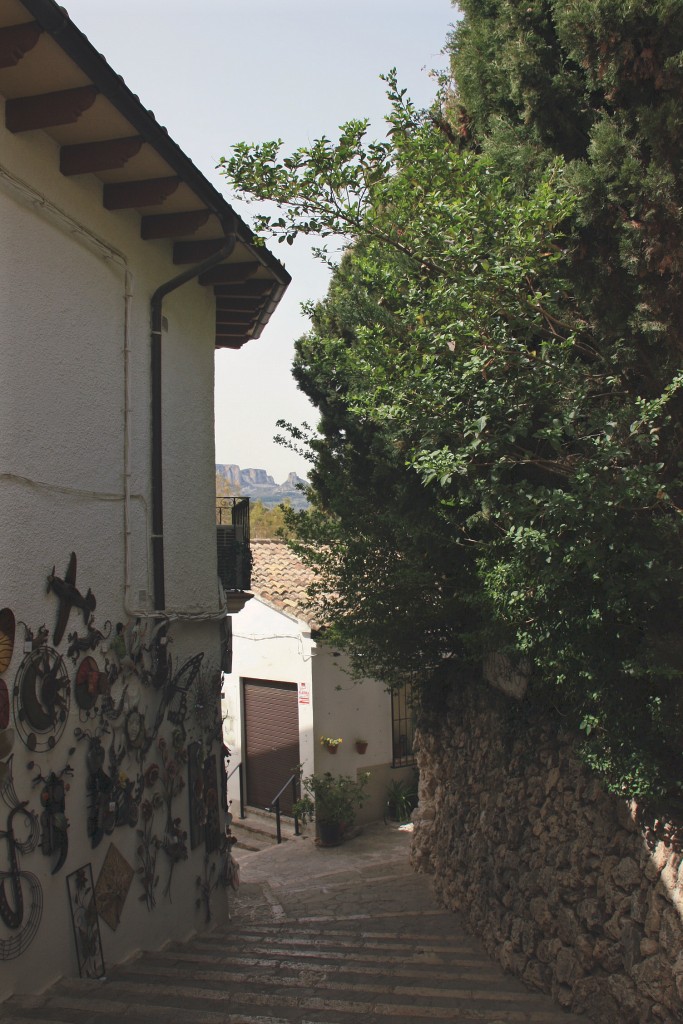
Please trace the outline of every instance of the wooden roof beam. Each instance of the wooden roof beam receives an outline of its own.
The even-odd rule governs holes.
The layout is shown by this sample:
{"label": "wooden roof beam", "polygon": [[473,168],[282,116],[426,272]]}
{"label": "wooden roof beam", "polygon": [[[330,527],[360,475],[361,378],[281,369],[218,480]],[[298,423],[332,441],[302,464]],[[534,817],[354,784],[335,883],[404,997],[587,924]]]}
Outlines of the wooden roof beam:
{"label": "wooden roof beam", "polygon": [[199,263],[215,254],[225,245],[225,238],[209,239],[195,241],[180,241],[175,243],[173,249],[173,260],[174,264],[192,264]]}
{"label": "wooden roof beam", "polygon": [[75,123],[81,115],[93,105],[98,94],[98,89],[92,85],[32,96],[10,99],[6,102],[6,126],[9,131],[16,133],[59,125]]}
{"label": "wooden roof beam", "polygon": [[96,142],[62,146],[60,150],[60,170],[63,175],[68,176],[122,168],[127,161],[139,153],[144,141],[141,136],[128,137]]}
{"label": "wooden roof beam", "polygon": [[216,334],[215,343],[215,348],[227,348],[235,350],[239,349],[250,340],[247,336],[237,337],[230,337]]}
{"label": "wooden roof beam", "polygon": [[174,176],[169,177],[105,184],[103,190],[103,204],[107,210],[129,209],[160,205],[171,195],[176,191],[180,184],[180,179]]}
{"label": "wooden roof beam", "polygon": [[216,297],[216,307],[217,311],[240,312],[250,313],[256,316],[263,304],[262,299],[258,297],[246,298],[232,298]]}
{"label": "wooden roof beam", "polygon": [[229,311],[216,309],[216,324],[218,330],[218,325],[247,325],[251,323],[255,320],[257,314],[253,312]]}
{"label": "wooden roof beam", "polygon": [[214,293],[216,297],[227,298],[247,298],[262,297],[265,299],[272,291],[275,281],[268,279],[259,279],[257,280],[247,280],[241,283],[235,284],[223,284],[214,286]]}
{"label": "wooden roof beam", "polygon": [[199,276],[198,281],[201,285],[212,285],[242,283],[255,274],[258,270],[260,265],[256,262],[243,262],[239,263],[223,263],[207,271]]}
{"label": "wooden roof beam", "polygon": [[0,28],[0,68],[15,67],[36,44],[43,30],[37,22],[30,22],[17,25]]}
{"label": "wooden roof beam", "polygon": [[211,212],[207,209],[202,209],[178,213],[161,215],[146,215],[141,218],[141,239],[146,240],[168,238],[192,235],[208,221]]}

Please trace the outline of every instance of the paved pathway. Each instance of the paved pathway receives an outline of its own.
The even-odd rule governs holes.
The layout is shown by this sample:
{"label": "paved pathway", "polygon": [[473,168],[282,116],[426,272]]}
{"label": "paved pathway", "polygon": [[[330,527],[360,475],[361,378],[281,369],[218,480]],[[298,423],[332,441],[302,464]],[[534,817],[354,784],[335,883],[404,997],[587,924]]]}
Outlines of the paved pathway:
{"label": "paved pathway", "polygon": [[339,848],[317,849],[312,839],[289,842],[265,852],[241,854],[242,888],[230,897],[231,924],[155,953],[147,953],[112,970],[104,983],[65,979],[40,998],[13,1000],[0,1006],[2,1024],[138,1024],[161,1021],[167,1024],[419,1024],[429,1021],[476,1024],[584,1024],[587,1019],[566,1014],[543,995],[531,993],[492,962],[476,940],[462,930],[457,917],[434,906],[428,877],[414,875],[408,864],[409,835],[379,823]]}

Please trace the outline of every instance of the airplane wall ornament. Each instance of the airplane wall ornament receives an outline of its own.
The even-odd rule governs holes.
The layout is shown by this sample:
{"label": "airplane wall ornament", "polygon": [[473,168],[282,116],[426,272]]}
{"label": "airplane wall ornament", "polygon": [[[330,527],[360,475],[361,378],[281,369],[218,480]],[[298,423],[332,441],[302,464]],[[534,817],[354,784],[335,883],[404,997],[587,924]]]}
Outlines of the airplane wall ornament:
{"label": "airplane wall ornament", "polygon": [[59,600],[58,614],[53,637],[53,646],[57,647],[63,638],[71,610],[75,607],[82,611],[85,626],[89,629],[92,615],[96,606],[96,600],[91,590],[83,597],[76,587],[77,560],[75,552],[72,551],[64,580],[55,576],[55,565],[47,578],[47,593],[54,592]]}

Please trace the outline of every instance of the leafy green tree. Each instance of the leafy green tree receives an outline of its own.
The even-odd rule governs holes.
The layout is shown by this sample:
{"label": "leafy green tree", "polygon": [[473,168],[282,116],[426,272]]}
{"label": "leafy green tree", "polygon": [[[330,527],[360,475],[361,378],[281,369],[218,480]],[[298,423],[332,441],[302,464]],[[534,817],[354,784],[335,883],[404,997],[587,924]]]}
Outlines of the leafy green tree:
{"label": "leafy green tree", "polygon": [[[294,376],[322,413],[318,436],[312,437],[311,510],[293,517],[302,550],[319,571],[318,597],[336,638],[354,655],[358,669],[397,684],[409,677],[425,700],[479,671],[482,655],[495,649],[533,664],[532,693],[585,730],[588,755],[617,792],[670,794],[677,781],[681,720],[678,653],[671,642],[680,610],[680,466],[674,457],[681,380],[664,354],[645,388],[632,385],[634,343],[602,338],[595,310],[583,307],[575,245],[586,211],[573,162],[579,149],[547,144],[552,123],[525,133],[517,102],[501,77],[499,92],[510,110],[482,112],[503,134],[489,147],[464,106],[454,127],[444,123],[444,108],[418,112],[389,75],[389,141],[366,144],[364,121],[344,125],[337,145],[324,138],[282,159],[279,144],[239,145],[223,169],[242,192],[278,203],[279,215],[259,218],[259,228],[291,243],[299,232],[344,238],[348,246],[326,299],[312,310],[312,331],[298,342]],[[469,41],[481,37],[480,63],[492,67],[497,45],[473,19]],[[571,82],[557,85],[569,112],[581,79],[572,68]],[[549,68],[560,51],[552,38],[547,51],[536,41]],[[496,13],[497,4],[471,6]],[[464,27],[458,59],[465,60]]]}

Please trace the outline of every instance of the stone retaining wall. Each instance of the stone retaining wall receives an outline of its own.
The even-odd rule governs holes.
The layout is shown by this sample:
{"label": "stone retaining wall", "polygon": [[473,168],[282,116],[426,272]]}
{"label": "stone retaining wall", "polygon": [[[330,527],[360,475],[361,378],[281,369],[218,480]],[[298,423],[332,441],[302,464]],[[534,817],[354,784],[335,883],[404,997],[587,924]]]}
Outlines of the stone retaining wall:
{"label": "stone retaining wall", "polygon": [[534,719],[521,730],[510,729],[509,703],[493,691],[472,689],[458,695],[457,707],[419,732],[420,799],[412,852],[415,869],[434,873],[436,895],[445,906],[460,913],[496,959],[530,986],[553,994],[561,1005],[609,1024],[645,1024],[652,1021],[683,1022],[683,863],[665,830],[663,840],[646,842],[633,806],[608,795],[575,757],[570,739],[561,737],[549,723]]}

